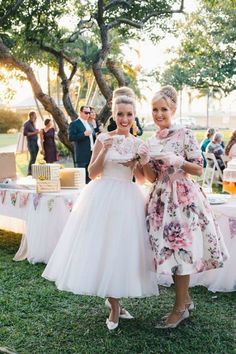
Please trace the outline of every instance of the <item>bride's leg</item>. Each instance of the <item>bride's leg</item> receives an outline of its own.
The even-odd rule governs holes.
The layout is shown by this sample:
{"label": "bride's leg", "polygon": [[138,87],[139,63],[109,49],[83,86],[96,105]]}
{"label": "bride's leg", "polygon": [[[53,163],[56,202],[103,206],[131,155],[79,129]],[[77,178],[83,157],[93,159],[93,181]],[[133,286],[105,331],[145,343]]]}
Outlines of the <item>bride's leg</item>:
{"label": "bride's leg", "polygon": [[114,298],[110,297],[108,299],[111,306],[111,309],[109,317],[109,321],[111,321],[115,323],[118,323],[119,319],[120,310],[119,299]]}

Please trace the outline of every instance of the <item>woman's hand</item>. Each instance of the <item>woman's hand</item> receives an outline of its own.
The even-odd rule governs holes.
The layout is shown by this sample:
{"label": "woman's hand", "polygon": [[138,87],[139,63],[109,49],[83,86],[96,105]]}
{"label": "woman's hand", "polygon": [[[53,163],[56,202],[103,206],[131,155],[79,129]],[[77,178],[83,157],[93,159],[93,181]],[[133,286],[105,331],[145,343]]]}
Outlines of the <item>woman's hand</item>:
{"label": "woman's hand", "polygon": [[168,166],[173,166],[177,168],[181,168],[184,164],[185,160],[182,156],[178,156],[172,152],[166,152],[166,154],[160,159]]}
{"label": "woman's hand", "polygon": [[119,163],[121,164],[126,167],[132,168],[130,169],[132,170],[136,167],[137,163],[137,160],[130,160],[130,161],[123,163]]}
{"label": "woman's hand", "polygon": [[113,139],[112,138],[108,138],[104,140],[103,143],[103,151],[105,152],[110,148],[111,148],[113,141]]}
{"label": "woman's hand", "polygon": [[140,156],[140,160],[139,161],[142,166],[147,164],[149,162],[150,158],[150,150],[149,146],[145,143],[144,143],[140,145],[138,149],[138,155]]}

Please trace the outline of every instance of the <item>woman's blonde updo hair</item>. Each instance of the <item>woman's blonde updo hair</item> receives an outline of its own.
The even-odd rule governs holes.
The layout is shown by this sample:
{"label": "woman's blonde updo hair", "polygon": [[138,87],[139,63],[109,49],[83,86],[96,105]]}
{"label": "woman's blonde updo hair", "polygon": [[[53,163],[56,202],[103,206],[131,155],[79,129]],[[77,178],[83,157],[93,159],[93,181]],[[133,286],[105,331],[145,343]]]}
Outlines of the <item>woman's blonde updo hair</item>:
{"label": "woman's blonde updo hair", "polygon": [[165,85],[167,86],[163,86],[160,90],[155,93],[152,99],[152,103],[153,103],[160,99],[164,99],[167,103],[170,108],[172,109],[176,109],[177,107],[177,93],[176,89],[173,86],[169,85]]}
{"label": "woman's blonde updo hair", "polygon": [[113,91],[112,102],[112,112],[114,117],[115,115],[116,106],[119,104],[130,104],[133,106],[134,112],[135,114],[136,110],[135,95],[133,90],[130,88],[125,86],[117,88]]}

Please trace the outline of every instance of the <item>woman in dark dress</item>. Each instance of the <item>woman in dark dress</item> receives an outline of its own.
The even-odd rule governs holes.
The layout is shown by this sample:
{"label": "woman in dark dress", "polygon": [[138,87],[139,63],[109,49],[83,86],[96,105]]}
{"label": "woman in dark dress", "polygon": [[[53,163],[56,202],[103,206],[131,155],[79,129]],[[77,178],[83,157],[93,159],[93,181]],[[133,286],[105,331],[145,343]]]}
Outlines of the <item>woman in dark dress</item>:
{"label": "woman in dark dress", "polygon": [[58,154],[56,149],[55,138],[55,131],[52,120],[47,118],[44,122],[45,126],[40,132],[40,136],[42,149],[42,153],[44,156],[44,160],[48,163],[52,163],[58,160]]}

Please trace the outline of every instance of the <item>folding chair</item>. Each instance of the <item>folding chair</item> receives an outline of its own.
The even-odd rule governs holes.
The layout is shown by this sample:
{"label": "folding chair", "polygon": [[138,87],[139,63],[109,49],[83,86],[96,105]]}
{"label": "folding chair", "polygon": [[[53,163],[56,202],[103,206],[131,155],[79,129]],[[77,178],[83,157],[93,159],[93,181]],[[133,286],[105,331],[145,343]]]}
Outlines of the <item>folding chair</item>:
{"label": "folding chair", "polygon": [[[206,189],[211,190],[213,182],[221,185],[223,184],[223,175],[215,156],[213,153],[209,153],[203,152],[205,158],[207,162],[207,164],[204,170],[203,180],[202,183],[202,187]],[[210,165],[209,161],[213,162]]]}

